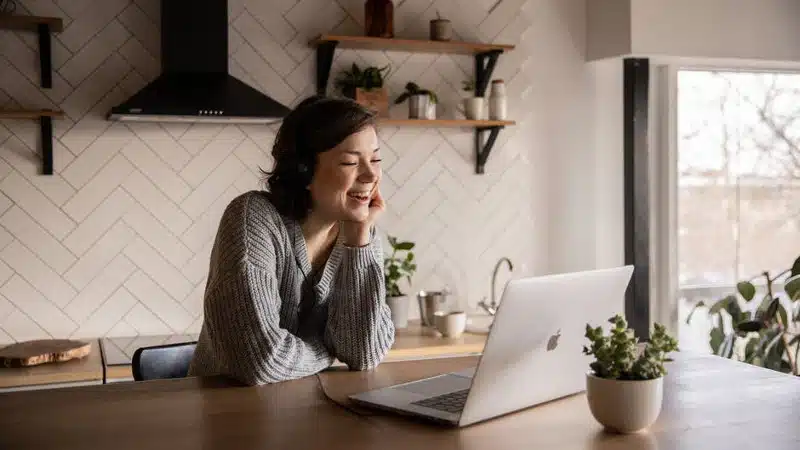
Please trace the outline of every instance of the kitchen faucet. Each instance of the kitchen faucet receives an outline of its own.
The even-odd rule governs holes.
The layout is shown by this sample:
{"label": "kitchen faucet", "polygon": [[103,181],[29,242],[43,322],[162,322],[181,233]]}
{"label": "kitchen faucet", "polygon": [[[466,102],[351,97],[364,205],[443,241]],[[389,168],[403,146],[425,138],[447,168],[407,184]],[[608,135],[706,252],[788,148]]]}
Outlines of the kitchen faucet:
{"label": "kitchen faucet", "polygon": [[510,259],[506,257],[502,257],[496,264],[493,271],[491,286],[491,302],[487,305],[485,301],[485,297],[477,304],[489,314],[493,316],[496,314],[497,309],[498,305],[497,304],[495,291],[496,287],[496,279],[498,271],[503,262],[507,263],[510,271],[513,271],[513,265]]}

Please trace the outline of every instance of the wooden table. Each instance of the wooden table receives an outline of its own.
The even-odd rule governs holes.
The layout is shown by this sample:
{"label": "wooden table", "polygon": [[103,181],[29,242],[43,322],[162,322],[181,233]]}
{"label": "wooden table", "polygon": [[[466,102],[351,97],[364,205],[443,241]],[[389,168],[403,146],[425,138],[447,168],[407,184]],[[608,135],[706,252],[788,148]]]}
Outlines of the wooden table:
{"label": "wooden table", "polygon": [[370,372],[327,371],[317,376],[260,387],[246,387],[218,377],[113,384],[46,391],[31,391],[0,394],[0,449],[73,449],[96,448],[133,449],[264,449],[303,448],[392,450],[414,448],[443,450],[450,449],[659,449],[762,449],[779,450],[800,448],[800,380],[791,376],[711,356],[682,355],[669,366],[670,373],[665,380],[665,401],[661,417],[649,431],[634,435],[606,435],[591,416],[583,393],[462,429],[451,429],[372,411],[360,416],[330,399],[341,401],[350,393],[473,366],[477,358],[454,358],[385,364]]}

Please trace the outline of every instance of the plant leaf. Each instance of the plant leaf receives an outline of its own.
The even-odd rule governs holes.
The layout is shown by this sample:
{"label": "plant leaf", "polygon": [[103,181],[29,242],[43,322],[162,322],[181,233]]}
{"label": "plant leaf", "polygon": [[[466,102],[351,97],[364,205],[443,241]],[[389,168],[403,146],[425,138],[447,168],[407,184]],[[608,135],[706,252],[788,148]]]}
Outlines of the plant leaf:
{"label": "plant leaf", "polygon": [[745,349],[745,362],[751,363],[754,357],[757,355],[756,350],[758,344],[759,338],[752,338],[748,340]]}
{"label": "plant leaf", "polygon": [[792,277],[800,275],[800,255],[794,262],[792,266],[790,274]]}
{"label": "plant leaf", "polygon": [[788,327],[789,324],[787,311],[783,305],[779,303],[778,309],[778,313],[780,316],[782,323],[784,327]]}
{"label": "plant leaf", "polygon": [[720,327],[716,327],[711,330],[709,343],[712,350],[714,354],[718,354],[721,345],[725,338],[725,336]]}
{"label": "plant leaf", "polygon": [[688,315],[685,322],[688,326],[689,325],[692,317],[695,312],[698,308],[705,307],[705,303],[701,300],[696,303]]}
{"label": "plant leaf", "polygon": [[739,293],[748,303],[750,301],[755,297],[756,289],[754,285],[748,281],[742,281],[737,284],[737,289]]}
{"label": "plant leaf", "polygon": [[800,275],[796,275],[789,278],[786,282],[784,286],[784,290],[792,301],[800,299]]}
{"label": "plant leaf", "polygon": [[404,251],[410,250],[414,248],[415,244],[410,242],[402,242],[398,244],[397,244],[396,248],[399,250],[406,250]]}
{"label": "plant leaf", "polygon": [[778,298],[774,298],[771,302],[764,315],[764,319],[769,320],[774,320],[776,314],[780,305],[779,299]]}
{"label": "plant leaf", "polygon": [[743,320],[743,313],[739,305],[738,301],[735,297],[731,296],[730,299],[725,306],[725,310],[729,313],[732,319],[732,323],[735,324]]}
{"label": "plant leaf", "polygon": [[732,295],[730,295],[718,301],[713,305],[711,307],[709,311],[709,316],[717,313],[721,310],[727,308],[727,306],[731,301],[735,301],[736,297]]}
{"label": "plant leaf", "polygon": [[758,332],[766,326],[760,321],[748,320],[738,323],[735,328],[740,331],[747,332]]}
{"label": "plant leaf", "polygon": [[726,358],[731,358],[734,348],[734,344],[735,334],[731,334],[726,336],[721,347],[719,352],[719,356]]}

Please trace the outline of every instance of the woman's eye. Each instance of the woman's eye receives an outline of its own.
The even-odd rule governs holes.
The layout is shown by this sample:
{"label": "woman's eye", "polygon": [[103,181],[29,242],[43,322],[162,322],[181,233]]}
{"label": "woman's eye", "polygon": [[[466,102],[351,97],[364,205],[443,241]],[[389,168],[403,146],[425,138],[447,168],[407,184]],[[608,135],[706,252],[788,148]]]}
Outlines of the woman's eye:
{"label": "woman's eye", "polygon": [[341,165],[348,166],[353,166],[357,165],[357,162],[342,162]]}
{"label": "woman's eye", "polygon": [[379,163],[383,160],[381,159],[375,159],[371,161],[374,163]]}

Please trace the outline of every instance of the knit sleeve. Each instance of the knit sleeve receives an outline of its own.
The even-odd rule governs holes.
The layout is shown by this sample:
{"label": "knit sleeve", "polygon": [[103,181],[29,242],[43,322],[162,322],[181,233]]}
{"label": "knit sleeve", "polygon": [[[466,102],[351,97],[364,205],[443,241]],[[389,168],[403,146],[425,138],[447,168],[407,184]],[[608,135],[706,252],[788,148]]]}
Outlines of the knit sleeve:
{"label": "knit sleeve", "polygon": [[280,300],[275,273],[242,261],[235,270],[230,270],[220,276],[215,284],[207,290],[205,302],[205,320],[217,355],[222,355],[229,375],[249,385],[265,384],[299,378],[316,373],[330,366],[334,360],[326,348],[321,336],[296,336],[280,326],[279,310]]}
{"label": "knit sleeve", "polygon": [[374,234],[370,244],[363,247],[343,247],[343,255],[334,284],[328,312],[328,321],[325,334],[328,346],[339,360],[355,370],[364,370],[376,367],[383,359],[393,344],[395,331],[385,297],[385,287],[383,273],[382,249]]}

